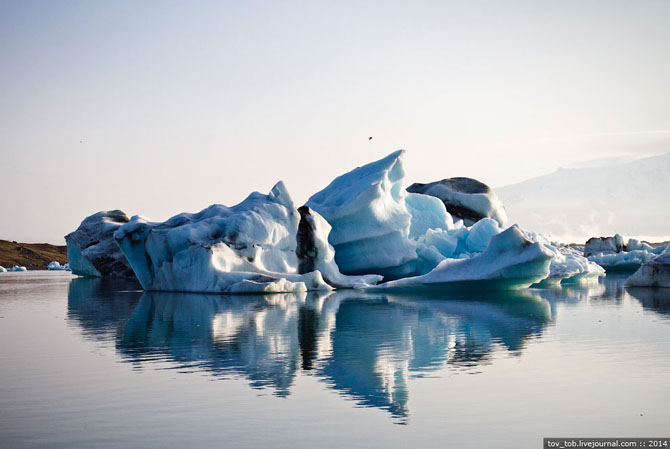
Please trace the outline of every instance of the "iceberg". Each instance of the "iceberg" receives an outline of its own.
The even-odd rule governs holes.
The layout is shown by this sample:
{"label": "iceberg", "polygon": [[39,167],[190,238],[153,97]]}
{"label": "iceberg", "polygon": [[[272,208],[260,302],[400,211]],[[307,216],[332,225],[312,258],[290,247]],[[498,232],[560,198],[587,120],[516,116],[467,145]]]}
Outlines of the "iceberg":
{"label": "iceberg", "polygon": [[196,214],[184,213],[175,216],[163,223],[155,223],[136,215],[127,223],[117,229],[114,236],[142,286],[146,290],[221,293],[260,293],[293,292],[312,290],[329,290],[333,287],[367,287],[381,280],[381,276],[344,276],[337,267],[333,248],[328,243],[329,223],[308,207],[296,208],[283,182],[278,182],[267,195],[255,192],[235,206],[213,205]]}
{"label": "iceberg", "polygon": [[[503,232],[499,222],[505,222],[504,210],[496,198],[491,199],[492,193],[470,194],[478,198],[487,198],[490,214],[497,218],[480,217],[470,226],[466,226],[462,218],[455,222],[442,199],[436,196],[406,191],[403,187],[405,173],[403,163],[405,151],[400,149],[382,159],[357,168],[336,178],[325,188],[311,197],[306,204],[323,216],[334,228],[328,239],[335,249],[335,258],[342,272],[348,274],[376,273],[384,276],[385,281],[426,275],[446,260],[456,259],[463,260],[478,257],[486,250],[493,238]],[[471,192],[483,190],[472,187]]]}
{"label": "iceberg", "polygon": [[405,201],[407,209],[411,216],[411,221],[409,233],[409,237],[415,239],[425,234],[430,230],[443,230],[447,231],[454,228],[454,224],[452,216],[448,213],[443,203],[438,199],[434,197],[426,195],[412,193],[408,193]]}
{"label": "iceberg", "polygon": [[584,257],[579,250],[563,244],[552,242],[543,235],[532,232],[524,232],[525,237],[531,241],[540,243],[554,256],[551,262],[549,277],[534,285],[536,287],[545,287],[557,284],[583,284],[595,281],[600,277],[605,275],[605,270],[600,266]]}
{"label": "iceberg", "polygon": [[625,285],[628,287],[659,287],[670,288],[670,250],[645,263],[634,273],[627,279]]}
{"label": "iceberg", "polygon": [[426,184],[415,183],[407,188],[407,192],[429,195],[440,199],[444,204],[448,212],[453,216],[464,220],[465,224],[469,226],[484,218],[492,218],[502,227],[506,226],[507,218],[503,205],[493,190],[485,184],[472,178],[462,177],[454,177]]}
{"label": "iceberg", "polygon": [[7,268],[6,270],[3,266],[0,266],[0,273],[7,272]]}
{"label": "iceberg", "polygon": [[583,257],[578,251],[574,250],[567,246],[557,246],[553,248],[554,256],[550,268],[550,275],[546,281],[550,283],[559,281],[563,284],[582,284],[590,282],[597,282],[597,279],[605,275],[605,269],[599,265]]}
{"label": "iceberg", "polygon": [[[403,164],[404,150],[398,150],[382,159],[357,168],[334,179],[327,187],[310,197],[306,205],[321,215],[333,227],[328,240],[335,250],[335,259],[342,273],[354,275],[373,273],[381,275],[388,279],[394,279],[418,274],[420,270],[416,245],[409,238],[412,216],[407,207],[406,202],[407,193],[403,188],[402,182],[405,175]],[[422,206],[417,200],[414,204],[418,207]]]}
{"label": "iceberg", "polygon": [[645,263],[653,259],[658,255],[665,251],[668,245],[663,245],[655,248],[645,242],[641,242],[636,239],[629,239],[628,243],[624,243],[624,239],[621,235],[617,234],[612,237],[594,237],[589,239],[584,246],[584,254],[589,260],[598,264],[608,271],[634,271],[638,269]]}
{"label": "iceberg", "polygon": [[657,256],[655,253],[644,250],[635,250],[630,252],[608,253],[600,253],[594,254],[588,257],[589,260],[596,263],[602,267],[607,271],[627,271],[631,272],[640,268],[644,263],[653,259]]}
{"label": "iceberg", "polygon": [[623,251],[625,246],[623,238],[619,233],[612,237],[592,237],[585,243],[584,250],[584,256],[588,257],[594,254],[601,253],[617,253]]}
{"label": "iceberg", "polygon": [[548,277],[553,254],[541,244],[527,240],[518,227],[514,225],[491,239],[485,251],[478,255],[467,259],[444,259],[436,268],[424,275],[395,280],[371,288],[373,289],[420,290],[459,290],[473,288],[492,289],[496,290],[525,288]]}
{"label": "iceberg", "polygon": [[134,278],[134,273],[113,237],[113,233],[121,226],[129,221],[128,216],[122,210],[113,210],[111,211],[101,211],[84,219],[77,230],[65,236],[69,263],[73,274],[88,277],[105,277]]}
{"label": "iceberg", "polygon": [[385,281],[426,274],[445,258],[460,257],[470,257],[486,248],[491,237],[501,231],[498,222],[486,217],[470,227],[466,227],[461,219],[456,224],[441,199],[434,196],[408,192],[403,187],[405,150],[399,150],[381,159],[358,168],[338,177],[308,200],[307,205],[325,218],[332,227],[328,242],[334,247],[336,261],[342,273],[355,275],[374,273],[384,276]]}
{"label": "iceberg", "polygon": [[502,232],[495,220],[489,218],[485,218],[480,220],[470,227],[466,238],[465,239],[465,244],[469,251],[474,252],[481,252],[486,249],[492,237]]}
{"label": "iceberg", "polygon": [[62,265],[57,261],[53,261],[48,264],[47,269],[50,271],[65,271],[69,269],[69,264],[66,264]]}
{"label": "iceberg", "polygon": [[27,271],[27,268],[23,266],[20,266],[16,265],[12,267],[7,269],[6,271],[9,272],[23,272]]}

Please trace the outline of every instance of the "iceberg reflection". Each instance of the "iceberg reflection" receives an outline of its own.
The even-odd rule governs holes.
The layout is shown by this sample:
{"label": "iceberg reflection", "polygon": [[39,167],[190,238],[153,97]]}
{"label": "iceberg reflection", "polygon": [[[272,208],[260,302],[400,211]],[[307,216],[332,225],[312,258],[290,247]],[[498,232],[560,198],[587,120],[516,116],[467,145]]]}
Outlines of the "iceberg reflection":
{"label": "iceberg reflection", "polygon": [[627,287],[626,289],[629,294],[640,302],[644,309],[651,310],[661,315],[670,316],[670,289],[666,288],[631,287]]}
{"label": "iceberg reflection", "polygon": [[[124,297],[119,297],[128,307],[115,307],[109,298],[121,294],[117,291],[106,291],[102,285],[74,280],[69,295],[69,316],[81,325],[85,338],[92,332],[114,341],[119,354],[138,369],[167,366],[180,371],[206,372],[221,378],[244,377],[253,388],[269,388],[277,396],[288,396],[298,373],[318,377],[330,388],[361,406],[385,409],[402,424],[408,417],[409,384],[412,379],[444,368],[475,373],[474,368],[492,362],[497,354],[519,354],[527,340],[539,336],[552,318],[550,304],[530,291],[416,296],[369,294],[353,291],[255,296],[232,296],[154,292],[143,292],[135,307]],[[101,335],[96,329],[112,331]]]}
{"label": "iceberg reflection", "polygon": [[68,310],[67,315],[70,323],[76,323],[86,338],[103,341],[116,338],[119,330],[132,314],[142,294],[139,284],[131,281],[120,279],[76,278],[71,280],[68,292]]}
{"label": "iceberg reflection", "polygon": [[332,351],[319,372],[330,387],[356,400],[360,405],[377,407],[387,410],[397,418],[408,417],[408,382],[410,378],[448,366],[458,369],[468,369],[487,363],[496,350],[520,351],[528,337],[540,334],[551,318],[549,303],[526,292],[517,291],[474,295],[425,296],[383,296],[370,300],[360,297],[342,301],[337,312],[335,327],[331,334]]}

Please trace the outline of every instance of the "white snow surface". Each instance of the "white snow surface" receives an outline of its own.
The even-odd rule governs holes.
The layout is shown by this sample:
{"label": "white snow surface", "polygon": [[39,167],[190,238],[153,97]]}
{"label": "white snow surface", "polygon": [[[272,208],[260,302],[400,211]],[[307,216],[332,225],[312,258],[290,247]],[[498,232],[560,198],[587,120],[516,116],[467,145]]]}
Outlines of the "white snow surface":
{"label": "white snow surface", "polygon": [[445,259],[435,268],[427,274],[392,281],[371,288],[375,289],[406,289],[410,290],[431,289],[438,289],[442,290],[470,288],[513,289],[525,288],[549,276],[551,261],[554,255],[541,244],[527,240],[517,226],[513,226],[493,237],[484,252],[468,259]]}
{"label": "white snow surface", "polygon": [[505,206],[510,221],[519,224],[522,228],[548,235],[554,240],[565,242],[582,242],[595,235],[613,235],[617,233],[653,241],[664,241],[670,238],[670,208],[666,207],[670,193],[670,153],[632,161],[611,163],[603,162],[595,166],[580,168],[560,169],[554,173],[496,189],[497,194]]}
{"label": "white snow surface", "polygon": [[642,265],[636,272],[627,279],[626,286],[631,287],[655,287],[670,288],[670,250],[669,250]]}
{"label": "white snow surface", "polygon": [[68,253],[68,260],[73,274],[89,277],[134,277],[133,272],[113,237],[113,233],[122,225],[129,221],[127,214],[119,209],[110,211],[100,211],[84,219],[77,230],[65,236]]}
{"label": "white snow surface", "polygon": [[213,205],[196,214],[182,213],[162,223],[153,223],[140,216],[135,216],[115,232],[114,236],[145,290],[230,293],[273,292],[291,292],[313,290],[327,290],[335,287],[366,287],[379,281],[381,276],[343,276],[335,263],[333,248],[328,244],[329,224],[312,210],[308,220],[312,230],[313,244],[304,251],[315,271],[300,273],[301,260],[295,252],[299,249],[298,234],[301,217],[283,183],[279,181],[268,195],[254,192],[239,204],[231,207]]}

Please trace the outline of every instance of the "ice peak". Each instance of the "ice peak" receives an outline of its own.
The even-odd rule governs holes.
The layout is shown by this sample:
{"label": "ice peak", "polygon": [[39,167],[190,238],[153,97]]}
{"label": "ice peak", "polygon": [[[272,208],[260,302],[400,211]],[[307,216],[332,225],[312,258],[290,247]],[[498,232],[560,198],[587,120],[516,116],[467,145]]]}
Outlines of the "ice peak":
{"label": "ice peak", "polygon": [[270,197],[275,199],[279,203],[289,208],[294,209],[294,203],[283,181],[280,180],[274,185],[269,194]]}

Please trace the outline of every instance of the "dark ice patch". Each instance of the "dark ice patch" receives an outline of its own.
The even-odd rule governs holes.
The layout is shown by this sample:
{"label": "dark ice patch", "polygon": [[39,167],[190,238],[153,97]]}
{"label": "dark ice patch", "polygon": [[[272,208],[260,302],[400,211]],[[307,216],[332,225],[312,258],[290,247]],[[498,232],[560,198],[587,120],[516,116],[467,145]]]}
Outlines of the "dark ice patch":
{"label": "dark ice patch", "polygon": [[296,250],[296,254],[299,260],[298,269],[299,274],[303,274],[311,272],[315,270],[318,253],[315,242],[316,225],[310,210],[309,206],[301,206],[298,210],[300,214],[300,220],[296,237],[297,243]]}

